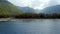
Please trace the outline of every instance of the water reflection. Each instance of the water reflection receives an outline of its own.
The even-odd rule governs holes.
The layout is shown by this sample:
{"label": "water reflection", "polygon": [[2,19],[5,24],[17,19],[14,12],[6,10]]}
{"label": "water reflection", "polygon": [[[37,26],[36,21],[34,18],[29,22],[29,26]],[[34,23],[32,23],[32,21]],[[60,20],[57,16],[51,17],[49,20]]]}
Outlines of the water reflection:
{"label": "water reflection", "polygon": [[22,20],[11,21],[1,22],[0,20],[0,34],[60,34],[60,19],[32,19],[26,20],[20,19]]}

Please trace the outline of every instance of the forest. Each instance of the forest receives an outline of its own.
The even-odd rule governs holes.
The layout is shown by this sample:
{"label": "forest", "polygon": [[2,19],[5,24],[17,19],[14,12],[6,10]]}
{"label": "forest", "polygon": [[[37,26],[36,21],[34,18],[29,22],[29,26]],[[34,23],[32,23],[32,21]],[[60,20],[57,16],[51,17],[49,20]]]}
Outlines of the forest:
{"label": "forest", "polygon": [[36,19],[34,18],[39,19],[52,19],[50,18],[55,19],[53,18],[57,19],[55,18],[60,18],[60,14],[55,14],[57,13],[51,14],[46,14],[42,13],[38,14],[28,13],[23,13],[25,14],[17,15],[16,14],[15,18],[26,18],[31,19],[29,18]]}

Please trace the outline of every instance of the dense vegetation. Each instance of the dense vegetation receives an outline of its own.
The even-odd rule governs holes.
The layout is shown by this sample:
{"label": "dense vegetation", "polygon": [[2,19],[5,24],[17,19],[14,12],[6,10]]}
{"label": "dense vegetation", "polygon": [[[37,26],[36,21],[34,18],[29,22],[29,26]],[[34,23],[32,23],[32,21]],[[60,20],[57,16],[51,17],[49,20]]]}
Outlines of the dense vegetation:
{"label": "dense vegetation", "polygon": [[34,18],[40,19],[44,19],[49,18],[49,19],[54,18],[60,18],[60,14],[55,13],[53,14],[46,14],[42,13],[38,14],[28,13],[23,13],[25,14],[17,15],[16,14],[15,18],[25,18],[23,19],[28,18],[30,19],[31,18],[35,19]]}
{"label": "dense vegetation", "polygon": [[35,19],[33,18],[39,19],[43,19],[50,18],[48,19],[53,18],[60,18],[60,14],[56,13],[52,14],[46,14],[42,13],[38,14],[32,13],[24,13],[17,15],[12,15],[8,13],[7,14],[3,14],[1,15],[0,13],[0,18],[5,18],[9,17],[12,18],[10,17],[14,18],[23,19],[28,19],[26,18],[31,19],[29,18]]}

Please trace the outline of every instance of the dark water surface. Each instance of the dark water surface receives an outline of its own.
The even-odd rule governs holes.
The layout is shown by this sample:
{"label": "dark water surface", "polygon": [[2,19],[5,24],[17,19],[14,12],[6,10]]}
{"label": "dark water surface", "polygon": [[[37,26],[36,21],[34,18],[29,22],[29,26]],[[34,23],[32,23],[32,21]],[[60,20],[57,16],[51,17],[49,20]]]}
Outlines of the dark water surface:
{"label": "dark water surface", "polygon": [[5,21],[0,21],[0,34],[60,34],[60,19],[31,19],[27,20],[21,19],[19,20],[13,21],[9,21],[3,22]]}

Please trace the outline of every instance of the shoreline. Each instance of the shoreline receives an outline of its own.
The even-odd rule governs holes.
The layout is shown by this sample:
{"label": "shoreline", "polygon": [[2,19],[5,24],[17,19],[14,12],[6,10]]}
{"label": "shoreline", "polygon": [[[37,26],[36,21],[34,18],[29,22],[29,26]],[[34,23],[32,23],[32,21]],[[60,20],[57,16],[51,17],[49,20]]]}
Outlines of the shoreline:
{"label": "shoreline", "polygon": [[[37,20],[35,19],[31,19],[33,18],[29,19],[22,19],[10,18],[0,18],[0,21],[4,21],[2,22],[7,21],[11,21],[22,20]],[[39,20],[39,19],[38,18],[38,20]],[[42,20],[43,20],[43,19],[42,18]]]}
{"label": "shoreline", "polygon": [[60,18],[0,18],[1,19],[60,19]]}

